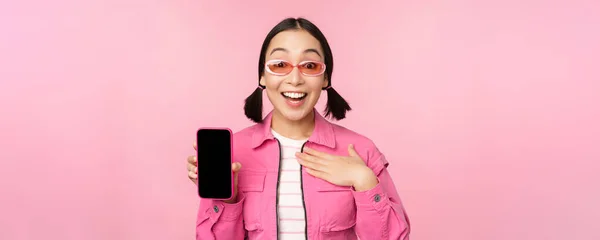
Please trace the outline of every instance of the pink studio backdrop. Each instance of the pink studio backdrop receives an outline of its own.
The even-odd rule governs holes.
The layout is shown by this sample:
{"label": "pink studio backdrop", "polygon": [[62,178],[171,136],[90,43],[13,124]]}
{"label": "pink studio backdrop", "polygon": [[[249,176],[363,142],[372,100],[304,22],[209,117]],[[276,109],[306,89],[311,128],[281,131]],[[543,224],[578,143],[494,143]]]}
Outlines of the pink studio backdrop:
{"label": "pink studio backdrop", "polygon": [[600,232],[592,229],[600,214],[599,170],[600,150],[600,57],[600,9],[597,1],[372,1],[306,1],[282,3],[278,1],[143,1],[139,0],[43,1],[0,2],[0,239],[22,240],[29,239],[93,240],[110,239],[193,239],[198,198],[186,175],[185,158],[193,152],[194,131],[201,126],[228,126],[236,131],[251,124],[243,115],[243,99],[255,89],[257,60],[261,42],[271,26],[286,16],[305,16],[320,26],[330,40],[335,58],[333,85],[355,108],[341,124],[371,137],[392,162],[390,168],[413,224],[412,240],[600,239]]}

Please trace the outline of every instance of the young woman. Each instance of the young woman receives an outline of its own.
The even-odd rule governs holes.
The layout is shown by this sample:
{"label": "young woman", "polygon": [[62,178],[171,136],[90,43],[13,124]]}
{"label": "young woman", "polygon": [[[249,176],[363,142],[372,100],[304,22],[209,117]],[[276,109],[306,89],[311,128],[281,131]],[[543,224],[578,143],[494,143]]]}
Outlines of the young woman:
{"label": "young woman", "polygon": [[[323,90],[327,91],[327,104],[325,117],[332,117],[338,120],[345,118],[346,112],[351,109],[348,104],[332,87],[333,58],[331,50],[325,37],[317,27],[306,19],[288,18],[276,25],[268,34],[261,49],[258,67],[258,88],[246,99],[245,116],[257,123],[234,134],[234,147],[235,197],[229,201],[200,199],[196,231],[197,239],[300,239],[377,239],[409,239],[410,226],[408,218],[387,168],[388,162],[372,141],[366,137],[328,121],[317,112],[315,106]],[[197,177],[197,156],[189,156],[188,161],[188,177],[196,183]],[[263,89],[275,109],[262,118],[262,93]]]}

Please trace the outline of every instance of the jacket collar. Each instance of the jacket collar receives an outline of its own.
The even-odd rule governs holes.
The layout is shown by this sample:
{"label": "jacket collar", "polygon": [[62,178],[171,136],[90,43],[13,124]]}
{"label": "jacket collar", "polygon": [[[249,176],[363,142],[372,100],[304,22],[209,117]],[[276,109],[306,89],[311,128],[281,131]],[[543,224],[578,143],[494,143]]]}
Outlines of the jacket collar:
{"label": "jacket collar", "polygon": [[[335,137],[332,124],[325,119],[316,109],[313,109],[314,115],[315,126],[312,134],[307,141],[318,144],[332,148],[335,148]],[[271,139],[275,139],[271,131],[271,126],[273,111],[271,111],[263,120],[263,122],[258,124],[253,133],[252,140],[252,147],[254,148],[258,147],[265,141]]]}

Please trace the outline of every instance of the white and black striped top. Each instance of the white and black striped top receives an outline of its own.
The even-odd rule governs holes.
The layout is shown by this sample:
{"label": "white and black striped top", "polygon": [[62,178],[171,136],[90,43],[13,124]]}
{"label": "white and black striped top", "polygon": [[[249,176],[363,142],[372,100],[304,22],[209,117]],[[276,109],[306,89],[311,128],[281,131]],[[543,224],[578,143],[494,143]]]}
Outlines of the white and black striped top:
{"label": "white and black striped top", "polygon": [[305,210],[303,204],[300,173],[301,175],[301,166],[298,162],[295,153],[300,152],[302,147],[306,140],[296,140],[284,137],[272,130],[273,135],[278,139],[281,145],[281,153],[279,179],[279,188],[277,192],[279,200],[279,204],[277,209],[279,218],[279,239],[284,240],[306,240],[305,231],[306,222],[305,219]]}

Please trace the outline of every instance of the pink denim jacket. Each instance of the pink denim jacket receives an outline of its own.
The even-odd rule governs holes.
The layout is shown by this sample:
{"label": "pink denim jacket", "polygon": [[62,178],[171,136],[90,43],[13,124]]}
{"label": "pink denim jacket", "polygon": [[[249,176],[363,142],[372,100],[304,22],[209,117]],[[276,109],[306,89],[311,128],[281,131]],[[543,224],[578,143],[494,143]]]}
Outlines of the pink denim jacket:
{"label": "pink denim jacket", "polygon": [[[315,110],[315,127],[313,133],[305,145],[317,150],[347,156],[347,144],[354,144],[356,151],[378,177],[380,183],[368,191],[357,192],[350,187],[338,186],[310,175],[303,169],[301,175],[307,222],[305,232],[308,239],[347,240],[355,239],[368,240],[400,239],[409,240],[410,226],[409,220],[387,169],[388,162],[371,140],[346,128],[329,122]],[[278,183],[278,174],[280,153],[279,144],[270,131],[272,112],[265,117],[263,123],[253,125],[234,134],[234,161],[242,163],[242,168],[238,175],[238,203],[228,204],[220,200],[200,199],[196,231],[196,239],[209,240],[259,239],[264,240],[277,239],[278,224],[276,191]]]}

